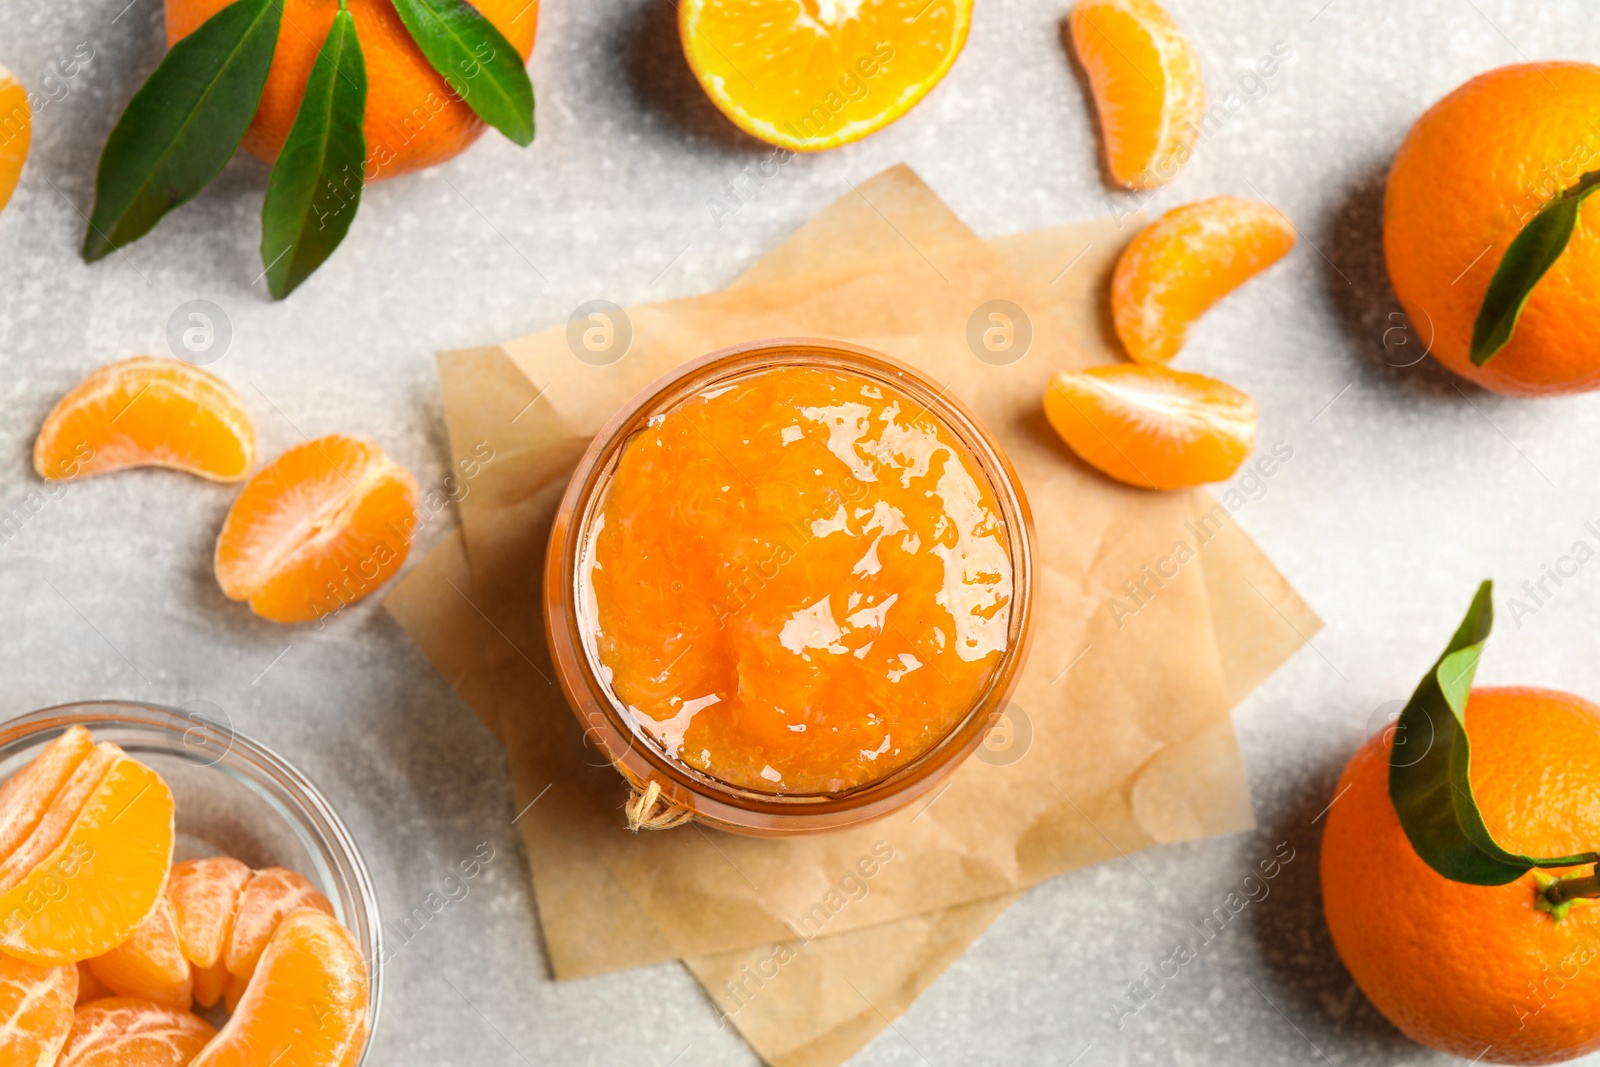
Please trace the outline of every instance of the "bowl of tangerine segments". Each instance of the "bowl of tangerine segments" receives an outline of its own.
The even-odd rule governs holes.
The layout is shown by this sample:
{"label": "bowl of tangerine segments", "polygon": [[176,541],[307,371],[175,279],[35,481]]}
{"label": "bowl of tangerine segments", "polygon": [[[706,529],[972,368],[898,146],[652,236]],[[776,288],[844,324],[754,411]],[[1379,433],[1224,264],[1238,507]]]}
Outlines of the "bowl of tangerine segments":
{"label": "bowl of tangerine segments", "polygon": [[363,1063],[381,1001],[381,931],[370,874],[350,833],[313,784],[270,749],[201,714],[110,700],[44,709],[0,726],[0,1063],[66,1067],[268,1067],[356,1067]]}

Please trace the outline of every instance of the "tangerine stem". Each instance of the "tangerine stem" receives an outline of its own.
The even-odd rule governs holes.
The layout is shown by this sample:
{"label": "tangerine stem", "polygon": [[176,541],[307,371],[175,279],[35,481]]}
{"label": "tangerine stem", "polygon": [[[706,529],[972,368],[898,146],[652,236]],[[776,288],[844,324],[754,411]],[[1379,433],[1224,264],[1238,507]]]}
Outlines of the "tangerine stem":
{"label": "tangerine stem", "polygon": [[1564,903],[1581,898],[1600,898],[1600,863],[1588,876],[1559,879],[1551,883],[1544,891],[1545,896],[1552,906],[1559,906]]}

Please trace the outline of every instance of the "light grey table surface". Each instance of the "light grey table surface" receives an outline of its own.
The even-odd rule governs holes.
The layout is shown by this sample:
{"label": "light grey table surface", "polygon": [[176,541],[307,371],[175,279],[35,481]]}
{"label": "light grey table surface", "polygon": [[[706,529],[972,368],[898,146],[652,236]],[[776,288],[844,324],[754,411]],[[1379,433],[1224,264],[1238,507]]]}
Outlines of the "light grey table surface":
{"label": "light grey table surface", "polygon": [[[1461,389],[1432,362],[1397,370],[1395,301],[1382,272],[1378,226],[1383,174],[1400,137],[1423,108],[1478,71],[1527,58],[1600,59],[1600,27],[1581,3],[1171,0],[1218,99],[1280,41],[1294,53],[1152,203],[1155,207],[1226,192],[1274,200],[1298,222],[1304,238],[1290,259],[1215,310],[1194,331],[1184,361],[1248,389],[1260,401],[1262,442],[1290,442],[1295,455],[1238,518],[1322,616],[1328,628],[1235,713],[1261,830],[1144,853],[1037,886],[857,1059],[860,1064],[1423,1063],[1445,1059],[1409,1043],[1371,1010],[1338,963],[1319,914],[1316,815],[1378,706],[1407,694],[1484,575],[1516,587],[1581,539],[1596,546],[1600,397],[1527,402]],[[448,166],[369,188],[351,235],[330,263],[284,304],[255,284],[264,165],[241,156],[211,188],[122,255],[88,267],[77,258],[98,152],[118,112],[162,52],[161,0],[9,0],[0,11],[0,60],[31,83],[86,42],[95,57],[38,112],[32,156],[0,233],[0,512],[28,505],[31,437],[53,402],[93,366],[140,352],[165,353],[168,315],[193,298],[215,302],[231,321],[232,346],[215,368],[241,387],[268,457],[311,434],[370,433],[431,488],[445,477],[445,435],[432,352],[543,329],[593,297],[626,304],[716,289],[840,193],[887,166],[906,160],[980,233],[993,235],[1104,214],[1120,204],[1100,184],[1091,116],[1061,47],[1062,0],[979,0],[970,42],[948,79],[910,116],[860,145],[794,162],[719,229],[705,203],[767,150],[732,131],[686,74],[666,0],[546,1],[532,71],[539,98],[537,144],[525,151],[492,134]],[[375,1064],[749,1064],[754,1058],[677,964],[557,985],[546,974],[503,752],[373,600],[324,629],[275,627],[224,599],[210,574],[211,545],[233,490],[161,471],[77,483],[0,543],[0,717],[75,698],[118,696],[175,704],[208,699],[319,782],[359,836],[391,915],[413,908],[484,841],[497,852],[482,878],[392,961]],[[1584,569],[1532,617],[1502,623],[1480,677],[1600,693],[1592,629],[1600,603],[1600,566]],[[1270,889],[1124,1029],[1116,1028],[1114,998],[1285,840],[1296,857]],[[446,529],[444,519],[423,528],[424,548]]]}

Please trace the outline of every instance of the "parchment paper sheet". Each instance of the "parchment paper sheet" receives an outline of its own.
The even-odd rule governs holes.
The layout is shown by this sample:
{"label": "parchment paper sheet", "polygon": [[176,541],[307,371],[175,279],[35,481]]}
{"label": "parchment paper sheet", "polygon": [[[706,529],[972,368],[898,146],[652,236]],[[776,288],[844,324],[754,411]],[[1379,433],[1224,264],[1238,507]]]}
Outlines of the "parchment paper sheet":
{"label": "parchment paper sheet", "polygon": [[[1206,494],[1151,494],[1116,486],[1078,464],[1053,437],[1038,412],[1038,395],[1053,369],[1114,359],[1099,318],[1104,276],[1127,233],[1106,221],[982,243],[904,167],[860,185],[721,294],[631,310],[634,346],[620,363],[596,368],[573,357],[563,327],[497,348],[442,354],[440,364],[454,453],[495,450],[461,506],[465,538],[445,542],[390,595],[390,609],[508,747],[518,795],[552,967],[561,978],[682,956],[740,1030],[775,1065],[836,1064],[870,1039],[978,935],[1022,886],[1125,850],[1250,826],[1250,810],[1227,709],[1317,629],[1317,619]],[[698,828],[633,837],[620,830],[621,781],[581,742],[546,662],[537,605],[544,533],[571,466],[600,422],[642,385],[681,361],[731,342],[784,334],[834,335],[877,347],[919,366],[973,405],[1005,443],[1034,505],[1041,563],[1035,652],[1015,697],[1034,738],[1018,760],[971,761],[932,801],[858,831],[798,842],[752,841]],[[1004,368],[978,361],[964,340],[971,310],[996,297],[1025,307],[1036,335],[1026,357]],[[1157,587],[1143,572],[1181,541],[1204,548]],[[1125,581],[1142,581],[1148,594],[1118,626],[1107,605]]]}

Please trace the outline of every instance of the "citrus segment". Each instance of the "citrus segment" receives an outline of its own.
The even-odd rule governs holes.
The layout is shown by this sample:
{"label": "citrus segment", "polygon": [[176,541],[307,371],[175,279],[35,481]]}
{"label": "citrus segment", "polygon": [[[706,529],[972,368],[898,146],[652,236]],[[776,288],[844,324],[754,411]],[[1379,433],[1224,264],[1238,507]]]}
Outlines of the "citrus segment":
{"label": "citrus segment", "polygon": [[191,963],[194,1002],[203,1007],[208,1008],[213,1006],[222,998],[231,978],[226,968],[225,960],[220,958],[212,965],[203,969]]}
{"label": "citrus segment", "polygon": [[164,782],[151,769],[118,754],[56,848],[0,895],[0,951],[41,965],[70,963],[99,956],[126,940],[154,907],[162,892],[174,845],[173,796]]}
{"label": "citrus segment", "polygon": [[49,1067],[54,1064],[72,1026],[74,1002],[78,991],[78,972],[74,966],[42,967],[0,956],[0,1063],[12,1067]]}
{"label": "citrus segment", "polygon": [[1295,228],[1283,214],[1268,204],[1225,195],[1175,208],[1135,236],[1120,255],[1113,277],[1112,306],[1115,329],[1131,357],[1140,363],[1167,364],[1183,345],[1189,324],[1238,286],[1286,255],[1295,243]]}
{"label": "citrus segment", "polygon": [[[350,0],[348,7],[355,22],[368,82],[364,127],[367,160],[365,181],[379,180],[443,162],[469,147],[486,128],[462,96],[458,96],[421,53],[389,0]],[[269,163],[276,159],[298,114],[307,79],[340,5],[316,0],[286,0],[272,66],[258,108],[241,147]],[[539,8],[536,0],[474,0],[472,6],[491,22],[526,61],[533,50]],[[188,35],[232,0],[165,0],[168,45]],[[470,93],[477,71],[466,72],[455,80]]]}
{"label": "citrus segment", "polygon": [[283,918],[294,911],[307,908],[318,910],[329,916],[333,915],[332,905],[305,877],[284,868],[266,868],[256,873],[246,885],[240,897],[226,956],[227,969],[231,974],[248,978],[253,972],[260,957]]}
{"label": "citrus segment", "polygon": [[215,572],[224,593],[232,599],[248,601],[252,610],[266,618],[284,623],[315,620],[371,593],[398,570],[407,555],[415,525],[417,485],[409,471],[389,460],[375,442],[350,436],[329,435],[288,450],[250,479],[231,508],[216,545]]}
{"label": "citrus segment", "polygon": [[[1539,895],[1534,871],[1500,887],[1451,882],[1428,867],[1409,844],[1389,794],[1389,764],[1396,733],[1392,728],[1371,736],[1345,768],[1327,813],[1320,864],[1325,913],[1336,948],[1353,977],[1377,1009],[1412,1039],[1468,1059],[1527,1064],[1556,1062],[1600,1050],[1600,969],[1592,965],[1600,938],[1600,903],[1579,899],[1560,922],[1535,907]],[[1534,855],[1569,855],[1600,842],[1600,810],[1592,785],[1600,776],[1600,706],[1552,689],[1473,688],[1464,714],[1471,742],[1471,789],[1493,838],[1512,851]]]}
{"label": "citrus segment", "polygon": [[340,1067],[363,1039],[369,994],[367,966],[353,937],[331,917],[314,909],[299,909],[279,923],[234,1014],[215,1039],[194,1062],[195,1067],[241,1067],[270,1063],[280,1067]]}
{"label": "citrus segment", "polygon": [[223,955],[229,940],[240,895],[253,874],[248,866],[234,858],[218,856],[182,862],[174,865],[168,880],[167,893],[175,916],[178,940],[185,958],[201,970],[213,967]]}
{"label": "citrus segment", "polygon": [[1383,207],[1384,251],[1390,281],[1421,345],[1450,370],[1493,391],[1524,396],[1567,394],[1600,387],[1600,200],[1585,201],[1567,247],[1531,293],[1508,343],[1482,367],[1471,364],[1472,328],[1490,281],[1508,246],[1532,216],[1595,167],[1592,116],[1600,111],[1600,66],[1577,62],[1539,62],[1500,67],[1471,79],[1438,102],[1415,123],[1398,150],[1387,179]]}
{"label": "citrus segment", "polygon": [[75,965],[78,972],[78,987],[76,1003],[80,1005],[99,999],[115,995],[91,971],[87,960],[80,961]]}
{"label": "citrus segment", "polygon": [[177,930],[171,906],[165,896],[158,896],[156,905],[128,939],[109,952],[89,961],[90,971],[117,995],[149,1000],[170,1007],[186,1010],[192,1002],[192,978],[189,964],[180,950]]}
{"label": "citrus segment", "polygon": [[34,830],[59,792],[94,747],[88,730],[75,725],[53,741],[36,757],[5,782],[0,789],[0,861],[9,858]]}
{"label": "citrus segment", "polygon": [[236,481],[247,474],[254,462],[254,428],[242,403],[231,387],[211,373],[178,360],[141,356],[106,365],[94,371],[62,398],[46,418],[34,443],[33,464],[41,478],[63,480],[135,467],[154,466],[185,471],[214,481]]}
{"label": "citrus segment", "polygon": [[17,885],[45,859],[57,850],[110,768],[122,755],[120,748],[110,744],[101,744],[91,751],[75,770],[46,810],[33,830],[17,849],[0,865],[0,893],[9,890]]}
{"label": "citrus segment", "polygon": [[226,981],[223,998],[226,1010],[230,1015],[237,1011],[238,1005],[247,989],[250,981],[250,975],[229,975]]}
{"label": "citrus segment", "polygon": [[741,129],[768,143],[799,151],[826,149],[859,140],[904,115],[944,77],[965,44],[971,16],[972,0],[683,0],[678,4],[680,37],[689,66],[714,104]]}
{"label": "citrus segment", "polygon": [[66,1046],[57,1067],[187,1067],[217,1033],[213,1026],[189,1012],[172,1009],[149,1001],[130,998],[107,998],[79,1008]]}
{"label": "citrus segment", "polygon": [[28,154],[31,140],[31,109],[26,90],[9,70],[0,65],[0,209],[4,208],[13,194]]}
{"label": "citrus segment", "polygon": [[1121,482],[1146,488],[1173,489],[1222,480],[1232,475],[1253,447],[1257,419],[1254,401],[1245,393],[1214,379],[1161,367],[1125,364],[1090,368],[1080,373],[1060,372],[1048,384],[1043,402],[1049,423],[1081,459]]}
{"label": "citrus segment", "polygon": [[1130,188],[1155,188],[1172,179],[1189,159],[1200,132],[1206,96],[1197,56],[1169,15],[1152,0],[1081,0],[1071,12],[1069,27],[1073,48],[1086,74],[1098,114],[1108,171],[1117,184]]}

